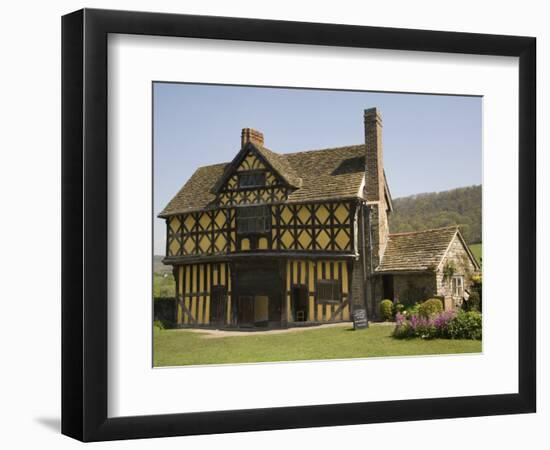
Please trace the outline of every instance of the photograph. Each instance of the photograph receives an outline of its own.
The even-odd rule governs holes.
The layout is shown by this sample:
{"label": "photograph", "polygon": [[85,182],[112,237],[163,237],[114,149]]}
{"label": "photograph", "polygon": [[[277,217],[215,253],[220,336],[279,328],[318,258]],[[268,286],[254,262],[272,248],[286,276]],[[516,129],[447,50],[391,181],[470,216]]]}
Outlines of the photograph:
{"label": "photograph", "polygon": [[482,352],[482,97],[434,94],[206,84],[153,81],[152,86],[153,167],[152,244],[153,367],[305,361],[335,359],[446,355]]}

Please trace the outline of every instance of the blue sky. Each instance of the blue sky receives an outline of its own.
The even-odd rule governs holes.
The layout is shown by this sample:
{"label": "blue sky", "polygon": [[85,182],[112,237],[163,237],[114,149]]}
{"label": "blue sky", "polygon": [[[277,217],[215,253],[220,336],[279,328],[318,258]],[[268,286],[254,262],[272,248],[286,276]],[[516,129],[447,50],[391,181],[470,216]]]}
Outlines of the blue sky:
{"label": "blue sky", "polygon": [[394,198],[425,192],[439,191],[481,183],[482,121],[482,99],[478,97],[299,89],[160,83],[154,83],[154,241],[155,254],[164,254],[165,222],[155,217],[199,166],[230,161],[240,149],[240,136],[242,128],[250,127],[263,132],[266,148],[282,153],[357,144],[364,142],[363,109],[378,107],[383,119],[383,138],[384,162],[389,185]]}

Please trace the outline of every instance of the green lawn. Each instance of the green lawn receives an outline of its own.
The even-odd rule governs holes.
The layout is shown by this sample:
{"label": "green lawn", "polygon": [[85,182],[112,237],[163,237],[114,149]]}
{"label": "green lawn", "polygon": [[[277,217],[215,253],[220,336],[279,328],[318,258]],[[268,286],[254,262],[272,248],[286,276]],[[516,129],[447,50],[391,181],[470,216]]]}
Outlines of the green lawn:
{"label": "green lawn", "polygon": [[482,244],[480,243],[476,243],[478,244],[471,244],[469,247],[475,257],[480,264],[481,264],[482,258]]}
{"label": "green lawn", "polygon": [[420,339],[398,340],[391,337],[393,326],[375,324],[368,329],[355,331],[347,327],[316,328],[281,334],[271,334],[238,336],[219,338],[206,338],[201,334],[182,329],[176,330],[154,330],[154,366],[170,366],[279,361],[335,359],[412,355],[467,353],[481,352],[481,341],[459,340],[424,340]]}

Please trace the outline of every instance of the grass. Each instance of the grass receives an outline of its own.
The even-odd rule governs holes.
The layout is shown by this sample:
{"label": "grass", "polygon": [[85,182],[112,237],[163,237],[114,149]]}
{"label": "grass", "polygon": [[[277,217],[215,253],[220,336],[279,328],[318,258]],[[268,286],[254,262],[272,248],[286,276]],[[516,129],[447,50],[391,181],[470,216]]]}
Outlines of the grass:
{"label": "grass", "polygon": [[442,339],[424,340],[418,338],[406,340],[398,340],[391,337],[393,326],[375,324],[368,329],[355,331],[348,327],[317,328],[281,334],[264,334],[215,338],[206,338],[201,334],[186,330],[154,330],[154,366],[170,366],[280,361],[337,359],[394,356],[469,353],[481,352],[481,341],[465,340],[446,340]]}
{"label": "grass", "polygon": [[480,243],[476,243],[478,244],[471,244],[469,247],[475,257],[480,265],[481,265],[482,259],[482,244]]}

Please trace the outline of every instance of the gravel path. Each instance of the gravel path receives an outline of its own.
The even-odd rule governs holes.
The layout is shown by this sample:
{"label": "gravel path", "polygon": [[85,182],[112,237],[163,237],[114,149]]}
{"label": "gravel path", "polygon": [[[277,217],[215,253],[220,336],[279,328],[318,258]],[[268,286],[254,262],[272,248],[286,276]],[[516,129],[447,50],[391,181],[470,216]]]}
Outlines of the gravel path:
{"label": "gravel path", "polygon": [[286,329],[277,329],[261,331],[232,331],[212,329],[182,329],[182,331],[190,331],[204,335],[203,337],[208,339],[213,338],[219,338],[239,336],[253,336],[271,334],[280,334],[301,332],[309,330],[337,327],[353,327],[353,322],[342,322],[344,323],[327,324],[308,327],[297,327]]}

